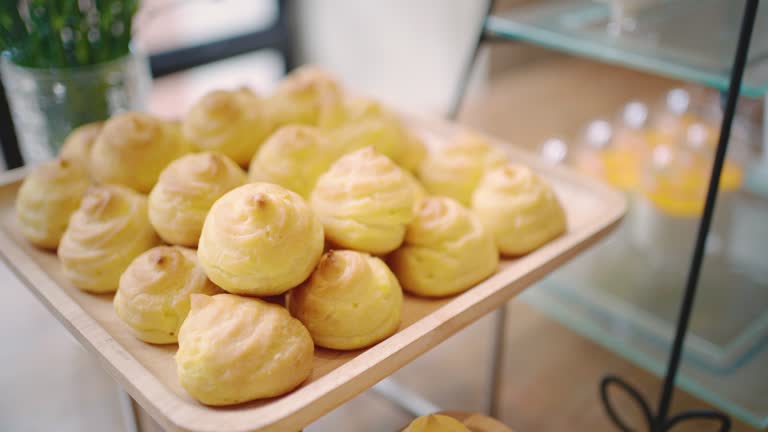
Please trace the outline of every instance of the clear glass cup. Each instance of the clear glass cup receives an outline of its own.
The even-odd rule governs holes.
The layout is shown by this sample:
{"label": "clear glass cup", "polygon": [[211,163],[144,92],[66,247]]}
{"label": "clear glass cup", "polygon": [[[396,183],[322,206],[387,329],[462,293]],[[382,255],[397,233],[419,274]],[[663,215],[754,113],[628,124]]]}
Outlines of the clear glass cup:
{"label": "clear glass cup", "polygon": [[104,120],[119,112],[144,109],[148,99],[151,82],[151,77],[147,59],[144,55],[132,53],[116,60],[99,64],[80,67],[41,69],[23,67],[15,64],[7,58],[0,59],[0,71],[13,118],[21,152],[27,164],[43,161],[55,156],[69,132],[76,127],[87,123]]}

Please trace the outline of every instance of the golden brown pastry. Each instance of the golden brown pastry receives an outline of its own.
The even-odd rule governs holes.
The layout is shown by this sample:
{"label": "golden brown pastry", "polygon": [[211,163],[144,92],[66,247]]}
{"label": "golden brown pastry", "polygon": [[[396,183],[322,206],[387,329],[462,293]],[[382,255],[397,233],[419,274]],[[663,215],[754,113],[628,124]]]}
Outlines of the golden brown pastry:
{"label": "golden brown pastry", "polygon": [[226,291],[233,293],[260,296],[267,296],[280,294],[298,285],[308,277],[319,260],[324,246],[323,228],[320,220],[300,196],[278,185],[267,183],[252,183],[237,188],[225,194],[214,204],[205,220],[198,248],[198,257],[209,278]]}
{"label": "golden brown pastry", "polygon": [[399,159],[399,164],[410,172],[417,173],[427,156],[428,152],[425,144],[418,134],[414,131],[406,131],[406,138],[407,142],[404,154],[401,155]]}
{"label": "golden brown pastry", "polygon": [[471,432],[464,424],[453,418],[445,415],[435,414],[425,415],[414,420],[403,432]]}
{"label": "golden brown pastry", "polygon": [[58,248],[58,255],[62,263],[65,276],[77,287],[85,291],[97,293],[113,292],[117,290],[120,276],[136,256],[158,244],[159,240],[151,226],[147,214],[147,197],[128,188],[117,185],[92,186],[87,190],[79,208],[72,216]]}
{"label": "golden brown pastry", "polygon": [[219,90],[208,93],[193,106],[183,120],[182,129],[184,137],[202,151],[217,151],[229,157],[241,166],[245,167],[274,128],[263,101],[255,94],[247,89],[243,88],[238,90],[229,91]]}
{"label": "golden brown pastry", "polygon": [[469,206],[473,192],[482,178],[487,169],[504,164],[508,160],[503,152],[495,148],[484,138],[474,133],[464,132],[452,143],[429,155],[420,166],[418,176],[430,194],[447,196],[455,199],[465,206]]}
{"label": "golden brown pastry", "polygon": [[418,208],[420,201],[428,197],[429,195],[426,190],[422,183],[411,173],[406,171],[407,177],[409,178],[411,185],[414,190],[415,202],[414,200],[415,209]]}
{"label": "golden brown pastry", "polygon": [[317,267],[308,280],[289,292],[287,301],[290,312],[307,327],[316,345],[327,348],[343,350],[350,350],[362,348],[372,345],[388,337],[396,332],[399,326],[403,295],[398,281],[383,261],[368,254],[354,251],[336,251],[332,250],[323,255]]}
{"label": "golden brown pastry", "polygon": [[526,166],[510,163],[494,169],[487,173],[473,195],[472,208],[483,224],[494,236],[500,252],[505,255],[516,256],[525,254],[534,250],[565,232],[566,228],[566,220],[565,213],[555,193],[547,183]]}
{"label": "golden brown pastry", "polygon": [[421,201],[414,221],[408,225],[404,244],[388,257],[388,262],[405,290],[418,295],[436,297],[451,295],[465,291],[494,273],[498,264],[498,253],[493,238],[474,215],[455,200],[447,197],[430,197]]}
{"label": "golden brown pastry", "polygon": [[87,173],[80,163],[64,157],[44,163],[32,170],[24,180],[18,192],[16,200],[16,214],[21,232],[27,240],[39,247],[49,249],[56,249],[62,236],[68,225],[70,215],[79,207],[83,195],[89,184]]}
{"label": "golden brown pastry", "polygon": [[171,124],[147,114],[132,112],[115,115],[105,123],[92,148],[89,167],[93,179],[99,183],[118,184],[126,186],[142,193],[148,193],[156,182],[161,171],[172,161],[190,151],[190,145],[178,134],[178,128]]}
{"label": "golden brown pastry", "polygon": [[306,328],[282,307],[257,299],[240,297],[228,294],[211,295],[191,294],[191,309],[179,332],[179,348],[175,357],[179,382],[192,397],[207,405],[230,405],[257,399],[280,396],[299,386],[311,374],[314,351],[312,340]]}
{"label": "golden brown pastry", "polygon": [[176,343],[179,329],[190,309],[190,294],[197,293],[211,295],[221,292],[206,276],[199,264],[194,250],[176,246],[158,246],[143,253],[133,260],[120,277],[118,290],[114,298],[114,307],[117,314],[130,328],[137,337],[146,342],[158,344]]}
{"label": "golden brown pastry", "polygon": [[216,152],[191,153],[170,163],[162,172],[157,183],[149,196],[149,219],[158,234],[167,243],[193,247],[197,246],[205,217],[215,201],[227,192],[246,183],[246,174],[239,166],[226,156]]}
{"label": "golden brown pastry", "polygon": [[402,243],[405,233],[405,226],[413,220],[416,200],[416,189],[412,177],[388,158],[378,153],[371,146],[343,156],[337,160],[326,173],[319,178],[310,200],[312,206],[323,222],[327,239],[337,247],[379,254],[385,254],[395,249]]}
{"label": "golden brown pastry", "polygon": [[330,140],[315,127],[300,125],[289,125],[282,127],[267,139],[251,162],[249,170],[249,180],[254,182],[259,181],[275,183],[295,192],[307,199],[319,176],[326,171],[337,157],[336,148],[332,146]]}
{"label": "golden brown pastry", "polygon": [[302,66],[291,73],[280,83],[274,93],[268,98],[266,103],[274,124],[279,127],[290,124],[318,125],[332,123],[343,114],[343,92],[339,84],[330,73],[316,66]]}
{"label": "golden brown pastry", "polygon": [[390,158],[397,164],[409,171],[415,172],[426,156],[425,146],[417,136],[406,128],[396,114],[387,110],[379,103],[369,99],[357,98],[348,102],[346,115],[343,120],[336,128],[330,129],[328,133],[333,143],[341,148],[340,153],[348,153],[371,145],[380,153]]}
{"label": "golden brown pastry", "polygon": [[103,126],[103,122],[96,122],[83,125],[73,130],[66,138],[60,150],[59,157],[65,159],[77,162],[86,169],[89,168],[91,149]]}

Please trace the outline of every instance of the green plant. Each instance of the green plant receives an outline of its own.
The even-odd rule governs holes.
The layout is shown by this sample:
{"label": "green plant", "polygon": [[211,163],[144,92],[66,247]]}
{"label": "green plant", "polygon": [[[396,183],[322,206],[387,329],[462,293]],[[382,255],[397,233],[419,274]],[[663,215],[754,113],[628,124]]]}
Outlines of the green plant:
{"label": "green plant", "polygon": [[124,56],[129,53],[133,17],[138,8],[139,0],[0,0],[0,49],[17,65],[36,68],[60,68],[90,65],[107,62]]}
{"label": "green plant", "polygon": [[[37,133],[34,139],[30,138],[27,142],[43,140],[54,154],[71,130],[83,124],[107,119],[115,110],[134,109],[135,84],[142,73],[133,58],[129,56],[133,17],[138,9],[139,0],[0,0],[0,53],[3,57],[3,82],[14,112],[24,113],[14,117],[21,137]],[[41,131],[39,124],[46,125]]]}

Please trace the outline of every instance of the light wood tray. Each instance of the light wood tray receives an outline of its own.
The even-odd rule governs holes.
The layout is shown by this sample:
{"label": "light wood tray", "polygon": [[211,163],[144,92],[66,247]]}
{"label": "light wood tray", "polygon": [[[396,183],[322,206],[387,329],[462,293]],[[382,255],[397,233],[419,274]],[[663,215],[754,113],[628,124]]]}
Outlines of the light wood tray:
{"label": "light wood tray", "polygon": [[[617,225],[626,210],[624,196],[599,183],[515,149],[498,141],[493,141],[508,152],[512,159],[529,165],[552,184],[565,207],[568,220],[568,230],[566,234],[523,258],[503,261],[495,275],[462,294],[447,299],[431,300],[405,295],[400,332],[371,348],[350,352],[316,349],[313,374],[300,388],[282,397],[220,408],[204,406],[187,395],[177,381],[174,359],[176,345],[156,346],[143,343],[134,337],[113,311],[112,295],[94,295],[83,293],[66,282],[55,254],[40,251],[27,243],[17,229],[13,209],[15,194],[25,173],[24,168],[0,175],[0,251],[7,264],[28,287],[83,345],[97,356],[106,370],[163,426],[169,429],[208,432],[237,431],[285,431],[298,430],[383,379],[469,324],[495,309],[599,239]],[[408,117],[408,121],[422,133],[430,146],[441,145],[455,131],[452,125],[439,120]]]}

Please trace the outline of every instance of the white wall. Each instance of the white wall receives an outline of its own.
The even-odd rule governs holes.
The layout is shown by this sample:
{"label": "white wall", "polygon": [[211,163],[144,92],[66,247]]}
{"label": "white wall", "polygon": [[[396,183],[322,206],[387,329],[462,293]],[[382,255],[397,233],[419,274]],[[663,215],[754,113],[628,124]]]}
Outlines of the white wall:
{"label": "white wall", "polygon": [[[296,21],[301,61],[321,64],[339,76],[350,88],[369,93],[404,108],[433,112],[445,112],[453,97],[460,73],[472,47],[486,4],[484,0],[301,0],[298,4]],[[480,82],[486,73],[486,60],[482,56],[475,70],[475,81]]]}

